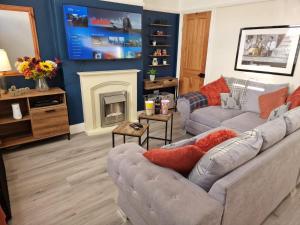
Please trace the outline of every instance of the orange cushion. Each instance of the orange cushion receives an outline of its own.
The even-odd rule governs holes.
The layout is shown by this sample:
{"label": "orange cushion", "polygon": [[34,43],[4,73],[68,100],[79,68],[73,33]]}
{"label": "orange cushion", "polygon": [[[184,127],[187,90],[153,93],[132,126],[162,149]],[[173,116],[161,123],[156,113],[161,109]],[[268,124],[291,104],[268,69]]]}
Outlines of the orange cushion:
{"label": "orange cushion", "polygon": [[166,167],[174,170],[180,173],[185,174],[189,172],[193,169],[194,166],[205,153],[198,147],[194,145],[188,145],[186,146],[180,147],[172,149],[159,149],[161,148],[151,150],[146,152],[143,154],[147,159],[153,163],[163,167]]}
{"label": "orange cushion", "polygon": [[231,130],[226,130],[226,129],[224,130],[220,130],[213,132],[202,138],[198,140],[195,144],[197,146],[204,152],[206,152],[210,150],[212,148],[227,140],[232,138],[237,137],[237,133]]}
{"label": "orange cushion", "polygon": [[274,92],[268,93],[260,96],[259,99],[260,113],[260,117],[264,119],[267,119],[272,111],[273,110],[278,107],[284,104],[285,104],[287,96],[288,96],[288,88],[286,87],[287,88],[283,88]]}
{"label": "orange cushion", "polygon": [[6,225],[6,220],[5,219],[6,217],[0,205],[0,225]]}
{"label": "orange cushion", "polygon": [[297,107],[300,106],[300,87],[299,87],[287,98],[287,102],[291,102],[290,108],[288,109],[292,109]]}
{"label": "orange cushion", "polygon": [[223,76],[221,78],[206,85],[201,88],[200,89],[200,93],[204,95],[208,98],[208,105],[210,106],[217,105],[221,105],[221,102],[220,93],[230,93],[230,90]]}

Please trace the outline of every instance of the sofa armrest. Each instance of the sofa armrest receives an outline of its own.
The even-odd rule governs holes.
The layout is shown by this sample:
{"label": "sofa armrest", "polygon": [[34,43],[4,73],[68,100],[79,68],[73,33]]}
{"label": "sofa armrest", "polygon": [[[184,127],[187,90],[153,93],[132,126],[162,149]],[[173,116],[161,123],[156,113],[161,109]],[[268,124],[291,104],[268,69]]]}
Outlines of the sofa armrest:
{"label": "sofa armrest", "polygon": [[185,128],[187,120],[190,118],[191,111],[190,108],[190,103],[188,99],[184,98],[179,98],[177,101],[177,108],[178,112],[180,112],[181,121],[181,125],[184,129]]}
{"label": "sofa armrest", "polygon": [[166,225],[220,225],[223,211],[223,207],[219,202],[212,198],[202,189],[189,181],[179,174],[172,170],[160,167],[147,160],[143,155],[144,149],[135,144],[125,144],[117,147],[110,151],[108,158],[108,172],[118,187],[120,192],[125,194],[129,204],[136,209],[140,216],[144,219],[147,224]]}

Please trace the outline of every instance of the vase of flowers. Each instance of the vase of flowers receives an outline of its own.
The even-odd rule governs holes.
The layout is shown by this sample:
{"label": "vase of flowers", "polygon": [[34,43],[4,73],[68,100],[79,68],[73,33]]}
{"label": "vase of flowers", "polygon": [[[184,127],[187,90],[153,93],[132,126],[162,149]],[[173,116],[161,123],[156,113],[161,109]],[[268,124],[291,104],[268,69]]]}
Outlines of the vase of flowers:
{"label": "vase of flowers", "polygon": [[49,90],[49,87],[47,83],[46,78],[51,78],[55,77],[58,71],[58,64],[61,63],[57,59],[54,61],[49,60],[43,61],[34,57],[21,57],[23,58],[18,58],[15,64],[16,67],[18,71],[24,75],[25,79],[33,79],[35,82],[35,86],[36,90],[41,91],[45,91]]}

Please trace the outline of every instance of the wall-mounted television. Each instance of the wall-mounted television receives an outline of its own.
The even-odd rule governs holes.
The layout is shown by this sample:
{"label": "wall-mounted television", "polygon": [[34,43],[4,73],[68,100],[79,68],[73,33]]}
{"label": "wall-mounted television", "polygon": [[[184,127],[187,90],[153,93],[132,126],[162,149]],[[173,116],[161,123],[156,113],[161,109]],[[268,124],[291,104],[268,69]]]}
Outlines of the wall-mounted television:
{"label": "wall-mounted television", "polygon": [[141,58],[142,50],[142,37],[141,33],[142,29],[142,14],[136,13],[110,10],[72,5],[63,5],[64,15],[64,20],[66,33],[68,54],[70,60],[104,60],[127,59],[132,59]]}

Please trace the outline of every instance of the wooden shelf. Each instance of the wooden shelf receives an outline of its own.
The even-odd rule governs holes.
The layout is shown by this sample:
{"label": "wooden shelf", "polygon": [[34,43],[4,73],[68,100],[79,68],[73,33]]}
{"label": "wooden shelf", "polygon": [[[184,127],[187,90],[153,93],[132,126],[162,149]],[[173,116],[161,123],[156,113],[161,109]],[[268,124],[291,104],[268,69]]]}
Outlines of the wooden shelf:
{"label": "wooden shelf", "polygon": [[172,47],[169,45],[150,45],[150,47]]}
{"label": "wooden shelf", "polygon": [[29,115],[25,115],[25,116],[22,117],[24,118],[17,120],[12,117],[12,116],[1,118],[0,119],[0,125],[14,123],[23,122],[21,121],[26,121],[30,120],[30,116]]}
{"label": "wooden shelf", "polygon": [[161,27],[172,27],[172,25],[168,24],[159,24],[154,23],[150,24],[150,26]]}
{"label": "wooden shelf", "polygon": [[170,55],[162,55],[158,56],[154,55],[148,55],[151,57],[170,57]]}
{"label": "wooden shelf", "polygon": [[157,35],[152,34],[152,35],[149,36],[153,37],[171,37],[171,35]]}
{"label": "wooden shelf", "polygon": [[34,139],[33,135],[30,133],[28,134],[23,134],[10,137],[3,138],[0,147],[3,148],[9,147],[26,143],[32,142]]}
{"label": "wooden shelf", "polygon": [[151,67],[161,67],[170,66],[170,64],[160,64],[156,65],[148,65]]}
{"label": "wooden shelf", "polygon": [[[65,92],[61,89],[57,88],[52,88],[45,92],[42,92],[32,89],[25,95],[13,97],[8,94],[4,95],[0,98],[0,110],[1,114],[0,121],[0,131],[1,135],[0,140],[0,149],[16,146],[27,143],[52,137],[59,136],[65,134],[69,134],[69,126]],[[24,114],[22,119],[16,120],[13,118],[11,110],[11,103],[13,103],[17,101],[20,105],[21,111]],[[51,101],[57,100],[60,104],[38,107],[34,107],[38,102],[47,101],[51,102]]]}
{"label": "wooden shelf", "polygon": [[154,80],[155,81],[148,80],[150,79],[145,79],[144,82],[144,89],[149,91],[150,90],[155,90],[165,88],[173,87],[177,87],[178,85],[178,79],[174,77],[168,76],[166,77],[159,77]]}

